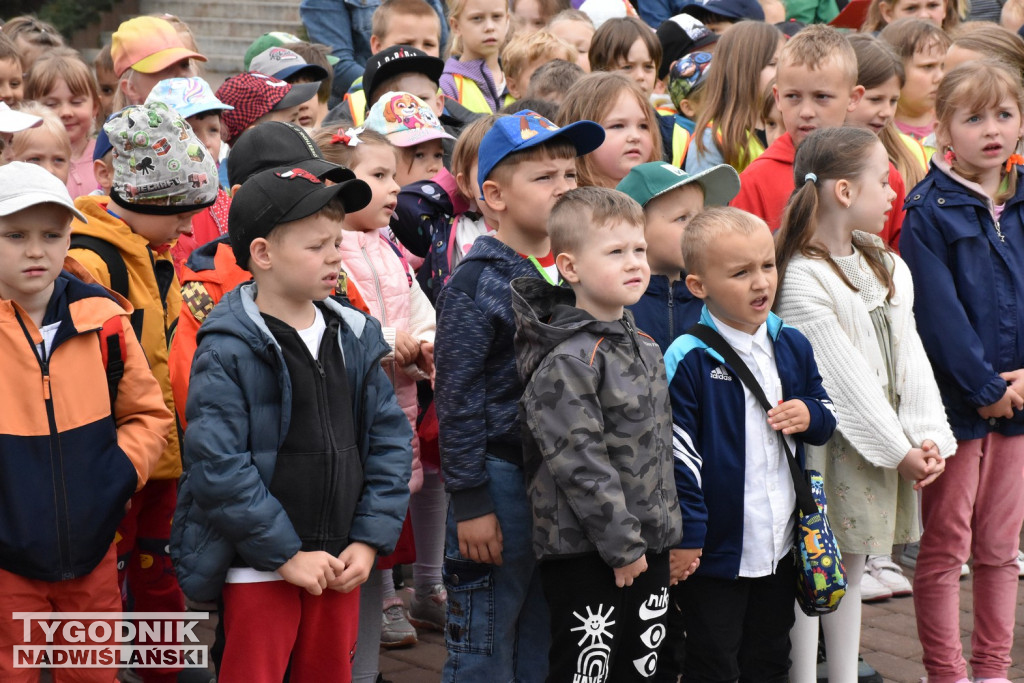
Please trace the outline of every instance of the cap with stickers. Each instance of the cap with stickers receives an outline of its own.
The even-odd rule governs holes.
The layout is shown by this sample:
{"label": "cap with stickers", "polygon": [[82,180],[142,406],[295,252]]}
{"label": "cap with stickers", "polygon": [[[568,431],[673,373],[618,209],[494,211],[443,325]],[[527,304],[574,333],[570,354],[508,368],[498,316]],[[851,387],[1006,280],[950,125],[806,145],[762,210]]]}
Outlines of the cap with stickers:
{"label": "cap with stickers", "polygon": [[706,81],[708,71],[713,59],[712,54],[704,52],[696,52],[687,55],[673,63],[670,69],[667,89],[674,106],[679,110],[681,102],[690,98],[694,91]]}

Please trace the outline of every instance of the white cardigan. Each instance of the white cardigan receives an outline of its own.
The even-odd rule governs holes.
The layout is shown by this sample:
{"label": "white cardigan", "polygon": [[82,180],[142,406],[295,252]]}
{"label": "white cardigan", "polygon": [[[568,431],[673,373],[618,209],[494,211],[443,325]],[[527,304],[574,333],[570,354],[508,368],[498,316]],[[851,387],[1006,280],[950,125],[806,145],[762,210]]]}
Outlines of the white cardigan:
{"label": "white cardigan", "polygon": [[900,399],[898,415],[890,406],[885,392],[888,378],[869,311],[883,304],[887,291],[871,270],[855,246],[871,240],[880,245],[878,238],[856,231],[854,239],[856,257],[835,259],[859,292],[851,290],[825,261],[796,255],[788,265],[779,294],[778,314],[788,323],[800,330],[811,341],[825,388],[838,411],[838,429],[866,460],[879,467],[896,468],[912,447],[919,447],[926,438],[935,442],[943,458],[955,454],[957,443],[945,417],[945,411],[932,369],[917,332],[913,312],[913,282],[906,263],[893,253],[895,293],[890,301],[896,386]]}

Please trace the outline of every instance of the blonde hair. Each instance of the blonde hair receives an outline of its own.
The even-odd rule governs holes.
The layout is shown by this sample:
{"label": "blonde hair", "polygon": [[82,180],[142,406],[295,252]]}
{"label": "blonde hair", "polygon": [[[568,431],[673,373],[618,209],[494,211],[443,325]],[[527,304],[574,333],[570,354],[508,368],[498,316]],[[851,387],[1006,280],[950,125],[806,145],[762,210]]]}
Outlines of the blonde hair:
{"label": "blonde hair", "polygon": [[952,42],[948,35],[940,28],[926,21],[914,18],[903,18],[889,24],[880,32],[878,37],[893,47],[896,52],[904,61],[912,59],[915,54],[935,49],[943,53],[947,51]]}
{"label": "blonde hair", "polygon": [[[457,22],[462,13],[465,9],[468,0],[447,0],[448,16],[449,24],[453,21]],[[448,35],[450,36],[448,48],[444,54],[449,57],[462,55],[464,47],[461,36],[456,36],[453,31]],[[501,2],[505,9],[506,16],[510,21],[509,11],[507,3]],[[503,39],[507,41],[509,37],[508,31]]]}
{"label": "blonde hair", "polygon": [[347,129],[341,128],[321,128],[311,135],[312,139],[320,149],[324,159],[332,163],[338,164],[350,169],[359,163],[359,152],[366,145],[383,145],[394,149],[394,145],[390,142],[386,136],[370,129],[364,128],[358,133],[360,143],[356,145],[350,145],[340,139]]}
{"label": "blonde hair", "polygon": [[[868,8],[865,20],[861,27],[860,31],[864,33],[875,33],[884,28],[887,24],[881,13],[880,5],[884,3],[893,8],[901,0],[872,0]],[[954,30],[969,13],[969,0],[944,0],[946,9],[941,28],[946,31]],[[985,22],[991,26],[995,26],[996,24]]]}
{"label": "blonde hair", "polygon": [[25,98],[32,100],[42,100],[62,81],[66,84],[72,95],[90,97],[95,108],[100,106],[99,90],[94,76],[90,68],[82,59],[78,52],[70,48],[58,48],[44,54],[33,65],[28,75],[25,88]]}
{"label": "blonde hair", "polygon": [[580,249],[594,230],[611,226],[613,222],[624,221],[643,230],[645,225],[643,209],[636,201],[624,193],[611,189],[592,186],[569,190],[556,202],[548,218],[548,230],[551,241],[552,254],[575,253]]}
{"label": "blonde hair", "polygon": [[[641,20],[636,17],[628,16],[606,20],[597,30],[593,36],[588,57],[593,71],[614,71],[619,69],[619,62],[626,59],[632,46],[638,39],[643,41],[657,72],[660,68],[663,50],[660,42],[653,31]],[[575,61],[575,56],[567,61]]]}
{"label": "blonde hair", "polygon": [[[556,123],[563,126],[582,120],[591,120],[599,123],[607,117],[623,92],[627,92],[635,98],[645,116],[652,141],[651,158],[645,159],[640,163],[660,160],[662,156],[662,140],[655,114],[647,98],[637,84],[622,74],[609,72],[596,72],[579,79],[567,93],[559,111]],[[577,182],[580,187],[598,184],[598,173],[591,158],[592,154],[577,157]]]}
{"label": "blonde hair", "polygon": [[[1024,115],[1024,89],[1011,67],[995,60],[986,59],[961,64],[946,74],[939,85],[936,97],[936,139],[944,149],[951,144],[950,126],[957,110],[965,109],[972,113],[996,106],[1003,100],[1009,98],[1017,104],[1019,117]],[[998,205],[1016,194],[1017,172],[1005,173],[1008,182],[1006,188],[993,199]],[[954,159],[952,169],[967,180],[976,181],[976,177],[966,171]]]}
{"label": "blonde hair", "polygon": [[952,35],[951,45],[963,48],[1003,62],[1012,67],[1017,71],[1020,78],[1024,81],[1024,42],[1019,35],[997,24],[986,21],[974,21],[961,24]]}
{"label": "blonde hair", "polygon": [[821,69],[828,65],[839,66],[851,87],[857,85],[857,56],[849,42],[839,31],[829,25],[816,24],[804,28],[787,41],[780,54],[778,67],[780,71],[785,66],[803,66],[813,71]]}
{"label": "blonde hair", "polygon": [[576,9],[564,9],[552,17],[547,24],[549,28],[555,24],[566,21],[574,21],[588,24],[591,28],[595,28],[593,21],[586,13]]}
{"label": "blonde hair", "polygon": [[[475,199],[471,184],[473,180],[471,176],[472,167],[477,161],[480,145],[485,135],[493,126],[496,121],[507,114],[497,113],[476,119],[464,128],[455,143],[451,157],[450,172],[456,179],[458,191],[466,200]],[[464,181],[458,181],[461,173]]]}
{"label": "blonde hair", "polygon": [[541,29],[532,33],[513,36],[502,50],[502,69],[507,79],[515,79],[532,63],[542,60],[546,63],[558,59],[575,63],[577,52],[575,48],[545,29]]}
{"label": "blonde hair", "polygon": [[695,216],[687,225],[682,238],[682,252],[688,273],[700,275],[705,273],[707,251],[723,233],[734,232],[746,236],[753,234],[759,230],[769,231],[767,224],[760,218],[740,209],[725,206],[706,208]]}
{"label": "blonde hair", "polygon": [[34,116],[40,117],[42,121],[41,125],[14,133],[11,144],[5,151],[5,159],[10,160],[20,155],[32,134],[39,132],[46,132],[53,136],[59,146],[65,154],[69,167],[72,160],[72,153],[71,144],[66,129],[58,116],[50,109],[35,101],[25,100],[15,108],[19,111]]}

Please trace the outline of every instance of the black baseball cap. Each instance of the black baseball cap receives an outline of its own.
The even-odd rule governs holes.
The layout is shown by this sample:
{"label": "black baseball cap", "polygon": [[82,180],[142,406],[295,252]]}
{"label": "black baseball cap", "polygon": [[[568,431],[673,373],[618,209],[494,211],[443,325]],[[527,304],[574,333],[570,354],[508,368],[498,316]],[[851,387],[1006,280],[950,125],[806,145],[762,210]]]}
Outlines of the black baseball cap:
{"label": "black baseball cap", "polygon": [[243,184],[246,179],[260,171],[285,165],[302,163],[305,168],[321,179],[339,182],[354,179],[354,173],[345,167],[324,160],[320,149],[302,127],[289,122],[272,121],[260,124],[243,132],[233,146],[228,161],[228,179],[231,186]]}
{"label": "black baseball cap", "polygon": [[706,46],[715,44],[718,40],[719,36],[706,28],[704,24],[689,14],[678,14],[664,21],[657,29],[656,35],[662,46],[663,56],[658,73],[658,80],[664,79],[668,74],[672,63],[691,53],[700,51],[707,52]]}
{"label": "black baseball cap", "polygon": [[341,200],[346,212],[353,212],[364,208],[370,201],[372,193],[367,183],[355,178],[331,185],[326,184],[311,167],[318,166],[307,161],[260,171],[246,180],[232,198],[229,214],[229,239],[233,252],[240,267],[248,270],[250,245],[255,239],[267,236],[279,224],[303,219],[316,213],[336,197]]}
{"label": "black baseball cap", "polygon": [[389,47],[375,54],[367,61],[363,77],[363,86],[366,97],[367,109],[373,104],[372,96],[377,87],[393,77],[405,73],[421,73],[438,84],[444,70],[445,62],[439,58],[431,56],[422,51],[408,45],[398,45]]}

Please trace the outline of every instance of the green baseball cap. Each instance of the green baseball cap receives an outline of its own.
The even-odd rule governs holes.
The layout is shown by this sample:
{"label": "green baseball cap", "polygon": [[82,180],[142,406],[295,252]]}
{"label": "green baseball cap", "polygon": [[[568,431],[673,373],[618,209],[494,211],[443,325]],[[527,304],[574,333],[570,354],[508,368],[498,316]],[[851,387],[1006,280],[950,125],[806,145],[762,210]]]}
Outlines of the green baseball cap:
{"label": "green baseball cap", "polygon": [[[252,61],[256,56],[273,47],[280,47],[289,43],[306,42],[297,36],[286,32],[278,31],[263,34],[254,41],[245,52],[244,59],[244,71],[250,71],[250,66]],[[329,64],[333,65],[338,63],[339,59],[332,55],[327,55],[326,58]]]}
{"label": "green baseball cap", "polygon": [[705,197],[704,204],[714,206],[725,205],[736,196],[740,188],[740,179],[734,168],[726,164],[717,165],[692,175],[666,162],[648,162],[632,168],[629,173],[618,185],[616,189],[628,195],[643,206],[655,198],[677,188],[696,181],[703,188]]}

